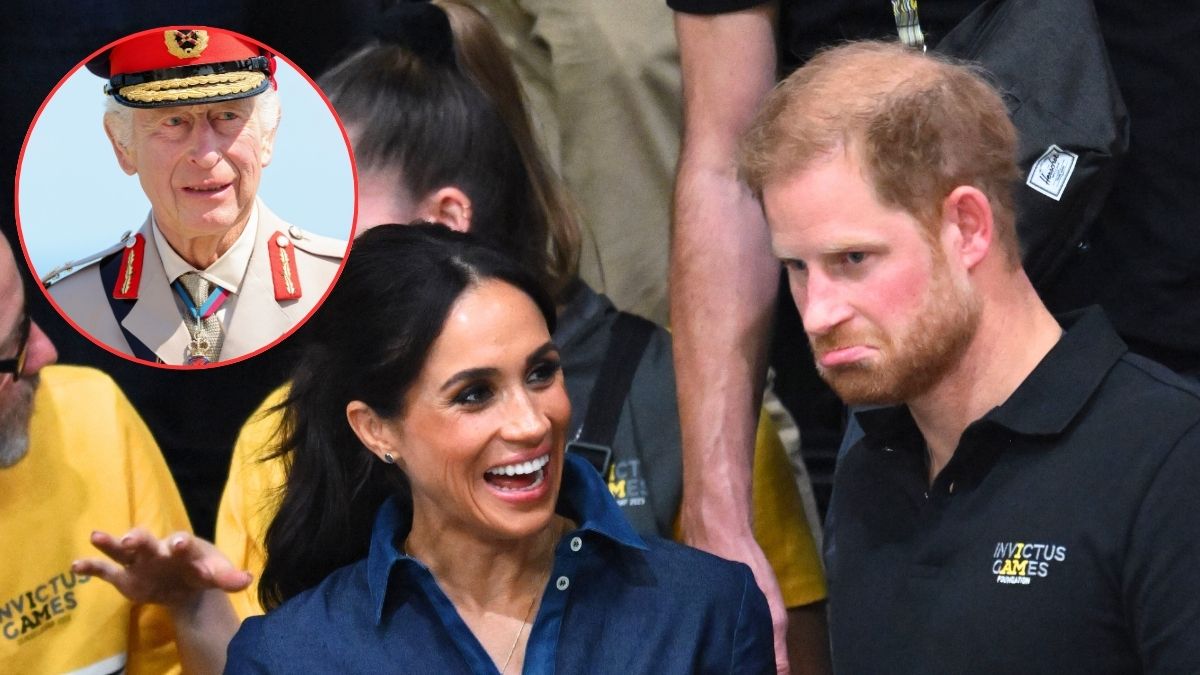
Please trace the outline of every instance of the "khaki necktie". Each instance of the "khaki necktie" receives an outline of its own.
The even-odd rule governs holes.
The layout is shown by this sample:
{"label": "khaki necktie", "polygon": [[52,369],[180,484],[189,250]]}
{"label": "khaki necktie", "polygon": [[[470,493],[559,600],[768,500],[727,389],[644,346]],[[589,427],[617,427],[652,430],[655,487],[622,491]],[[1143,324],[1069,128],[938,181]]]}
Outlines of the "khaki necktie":
{"label": "khaki necktie", "polygon": [[216,313],[223,301],[225,294],[219,286],[213,291],[209,281],[196,272],[187,272],[179,277],[178,281],[186,291],[184,322],[191,338],[185,350],[185,364],[190,365],[200,365],[217,361],[220,353],[224,337],[223,330]]}

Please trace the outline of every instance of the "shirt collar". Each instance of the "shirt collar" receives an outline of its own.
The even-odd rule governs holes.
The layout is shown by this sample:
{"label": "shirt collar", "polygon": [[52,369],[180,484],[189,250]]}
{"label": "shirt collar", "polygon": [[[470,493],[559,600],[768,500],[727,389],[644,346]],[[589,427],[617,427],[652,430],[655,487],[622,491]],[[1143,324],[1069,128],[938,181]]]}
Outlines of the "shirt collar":
{"label": "shirt collar", "polygon": [[[1078,415],[1111,369],[1129,349],[1116,333],[1100,308],[1094,306],[1057,317],[1066,332],[1006,401],[986,414],[983,419],[993,422],[1021,435],[1055,435],[1061,433]],[[906,406],[891,406],[883,408],[860,411],[856,416],[867,435],[884,439],[893,439],[915,432],[915,424]]]}
{"label": "shirt collar", "polygon": [[[607,539],[617,545],[644,550],[648,548],[621,512],[600,475],[582,458],[564,453],[562,482],[556,512],[575,521],[579,525],[575,532],[590,532]],[[402,544],[411,528],[412,516],[410,505],[400,503],[394,496],[382,503],[377,513],[373,527],[367,562],[367,581],[377,623],[382,620],[392,571],[401,563],[421,565],[403,552]]]}
{"label": "shirt collar", "polygon": [[647,546],[622,513],[613,498],[606,483],[593,466],[581,457],[565,452],[562,484],[556,509],[557,513],[571,519],[578,524],[577,532],[593,532],[612,541],[616,544],[632,548],[646,550]]}
{"label": "shirt collar", "polygon": [[237,294],[246,272],[256,239],[258,223],[258,206],[257,201],[252,208],[247,224],[232,246],[219,257],[214,263],[203,270],[198,270],[180,256],[170,245],[162,234],[155,218],[151,215],[154,240],[167,277],[172,282],[184,273],[196,271],[203,277],[232,293]]}

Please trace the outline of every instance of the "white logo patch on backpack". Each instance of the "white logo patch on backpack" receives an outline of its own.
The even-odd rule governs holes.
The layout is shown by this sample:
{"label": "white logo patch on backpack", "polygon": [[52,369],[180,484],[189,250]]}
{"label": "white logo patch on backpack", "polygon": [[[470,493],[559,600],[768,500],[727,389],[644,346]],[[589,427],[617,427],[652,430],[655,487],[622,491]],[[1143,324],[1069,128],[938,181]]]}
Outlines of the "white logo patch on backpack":
{"label": "white logo patch on backpack", "polygon": [[1028,186],[1057,201],[1061,198],[1078,160],[1078,155],[1060,148],[1056,145],[1052,144],[1032,166],[1026,182]]}

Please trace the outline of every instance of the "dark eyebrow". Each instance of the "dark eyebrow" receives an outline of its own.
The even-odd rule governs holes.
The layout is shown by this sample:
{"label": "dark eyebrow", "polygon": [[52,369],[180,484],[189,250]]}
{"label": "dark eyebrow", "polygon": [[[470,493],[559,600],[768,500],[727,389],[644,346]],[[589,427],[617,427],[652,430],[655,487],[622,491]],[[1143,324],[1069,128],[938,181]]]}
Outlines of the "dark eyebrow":
{"label": "dark eyebrow", "polygon": [[485,379],[496,376],[500,371],[495,368],[475,368],[457,372],[452,376],[441,386],[440,391],[444,392],[459,383],[465,381],[470,381],[480,379]]}
{"label": "dark eyebrow", "polygon": [[[463,370],[454,374],[441,386],[440,391],[446,391],[461,382],[493,377],[499,374],[499,369],[490,367]],[[543,359],[547,354],[558,351],[558,347],[552,341],[548,341],[530,354],[526,361],[530,365],[539,360]]]}
{"label": "dark eyebrow", "polygon": [[532,353],[527,359],[527,364],[531,364],[546,357],[550,353],[559,351],[557,345],[552,341],[548,341]]}

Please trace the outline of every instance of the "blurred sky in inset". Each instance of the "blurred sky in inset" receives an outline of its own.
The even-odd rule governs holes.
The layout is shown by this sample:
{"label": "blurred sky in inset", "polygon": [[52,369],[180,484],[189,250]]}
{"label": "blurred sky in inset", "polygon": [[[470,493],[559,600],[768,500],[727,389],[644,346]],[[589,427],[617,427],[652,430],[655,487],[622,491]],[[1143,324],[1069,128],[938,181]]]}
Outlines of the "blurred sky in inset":
{"label": "blurred sky in inset", "polygon": [[[135,176],[127,176],[119,167],[102,126],[104,80],[81,66],[56,92],[35,123],[18,170],[18,220],[37,278],[63,262],[82,258],[118,242],[124,231],[139,229],[151,207]],[[333,113],[309,82],[282,59],[277,59],[277,78],[282,117],[271,163],[264,170],[258,196],[281,218],[306,230],[347,240],[353,223],[354,189],[349,153]]]}

